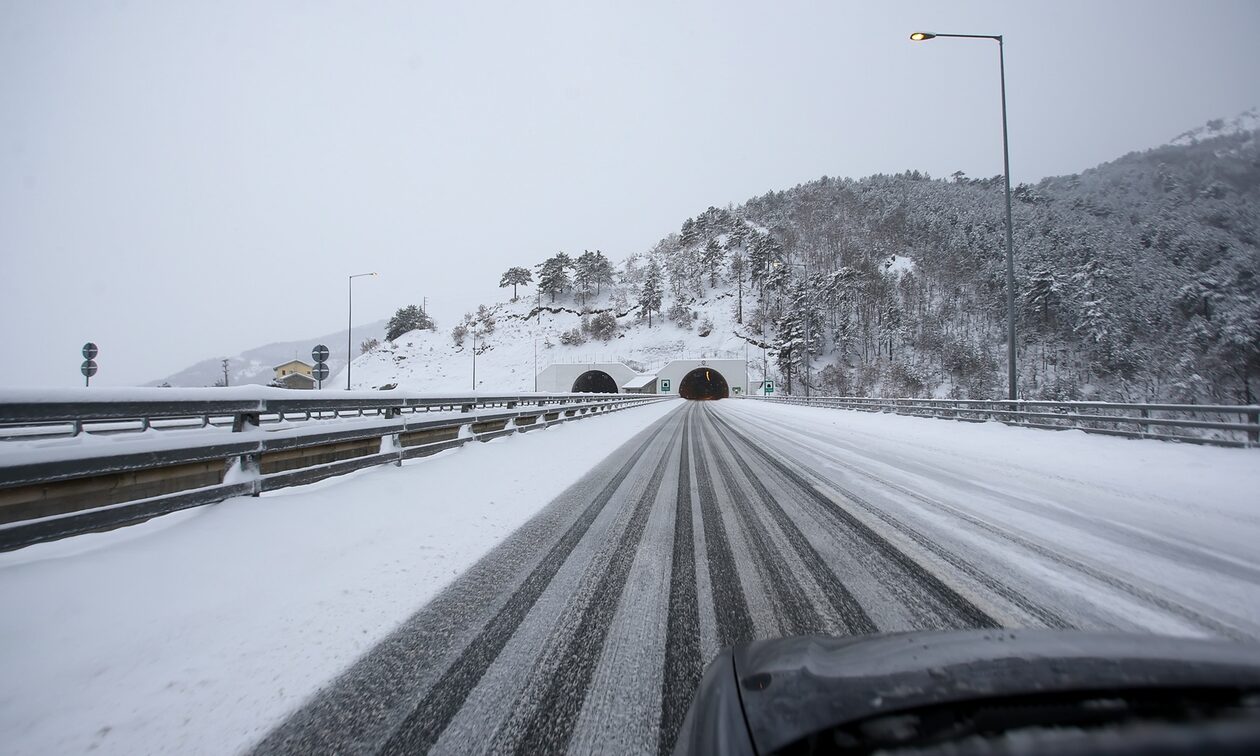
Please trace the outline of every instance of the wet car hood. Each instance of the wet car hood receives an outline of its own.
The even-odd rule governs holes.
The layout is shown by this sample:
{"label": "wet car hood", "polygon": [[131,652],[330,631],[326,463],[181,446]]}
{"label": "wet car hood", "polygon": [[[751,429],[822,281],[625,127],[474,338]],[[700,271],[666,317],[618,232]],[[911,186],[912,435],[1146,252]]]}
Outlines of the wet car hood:
{"label": "wet car hood", "polygon": [[1170,688],[1260,687],[1260,646],[1219,641],[1063,631],[988,631],[918,632],[837,638],[809,636],[758,641],[724,650],[708,667],[677,739],[675,754],[706,753],[770,753],[817,732],[842,724],[919,707],[1019,695],[1065,691]]}

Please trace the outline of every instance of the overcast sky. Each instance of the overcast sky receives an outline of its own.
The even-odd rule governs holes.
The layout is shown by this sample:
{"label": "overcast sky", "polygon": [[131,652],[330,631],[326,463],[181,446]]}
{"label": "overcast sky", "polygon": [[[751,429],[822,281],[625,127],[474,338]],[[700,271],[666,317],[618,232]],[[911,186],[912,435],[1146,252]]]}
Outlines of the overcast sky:
{"label": "overcast sky", "polygon": [[1002,172],[997,44],[970,40],[907,41],[912,30],[1006,35],[1012,171],[1016,182],[1079,171],[1260,103],[1260,1],[1108,2],[673,2],[182,2],[0,0],[0,272],[4,385],[77,385],[80,344],[99,342],[102,385],[134,384],[160,378],[198,360],[276,341],[311,337],[345,327],[347,274],[376,270],[381,277],[356,281],[356,323],[379,319],[426,295],[441,327],[479,302],[494,300],[503,268],[533,264],[558,250],[602,249],[615,259],[646,249],[692,214],[826,175],[854,177],[905,170],[989,176]]}

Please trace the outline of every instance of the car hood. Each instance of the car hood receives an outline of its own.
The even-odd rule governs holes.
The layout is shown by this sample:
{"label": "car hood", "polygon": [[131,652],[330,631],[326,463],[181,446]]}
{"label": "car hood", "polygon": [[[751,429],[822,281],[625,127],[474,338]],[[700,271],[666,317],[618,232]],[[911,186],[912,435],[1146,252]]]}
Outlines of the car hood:
{"label": "car hood", "polygon": [[[807,636],[756,641],[723,651],[708,668],[679,736],[675,753],[769,753],[829,727],[918,707],[1016,695],[1085,690],[1110,690],[1165,687],[1260,687],[1260,646],[1207,640],[1062,631],[1018,630],[985,630],[949,632],[914,632],[840,638]],[[746,747],[734,742],[736,734],[750,741]]]}

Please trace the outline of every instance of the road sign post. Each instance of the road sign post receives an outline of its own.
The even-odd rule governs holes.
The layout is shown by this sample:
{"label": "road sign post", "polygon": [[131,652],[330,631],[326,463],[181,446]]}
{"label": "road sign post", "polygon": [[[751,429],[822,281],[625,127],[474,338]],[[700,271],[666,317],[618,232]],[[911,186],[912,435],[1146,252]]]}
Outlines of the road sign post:
{"label": "road sign post", "polygon": [[329,369],[326,363],[330,353],[326,345],[320,344],[312,349],[312,356],[315,363],[312,370],[312,377],[318,381],[318,388],[322,389],[322,381],[328,378],[329,373]]}
{"label": "road sign post", "polygon": [[98,354],[99,350],[96,344],[92,342],[88,342],[83,345],[81,352],[84,359],[80,369],[85,378],[85,387],[90,387],[90,379],[98,372],[98,367],[94,359]]}

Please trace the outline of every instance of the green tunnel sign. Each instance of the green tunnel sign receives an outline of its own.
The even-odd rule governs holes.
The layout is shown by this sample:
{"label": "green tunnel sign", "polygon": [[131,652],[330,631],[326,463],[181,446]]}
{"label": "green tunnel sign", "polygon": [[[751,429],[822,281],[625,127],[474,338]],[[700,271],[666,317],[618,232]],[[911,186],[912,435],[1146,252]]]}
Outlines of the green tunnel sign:
{"label": "green tunnel sign", "polygon": [[671,390],[671,379],[660,379],[660,393],[669,393]]}

